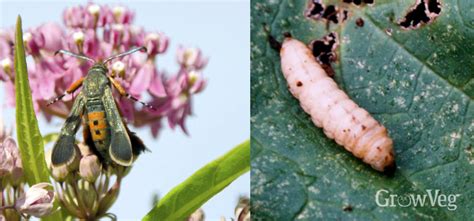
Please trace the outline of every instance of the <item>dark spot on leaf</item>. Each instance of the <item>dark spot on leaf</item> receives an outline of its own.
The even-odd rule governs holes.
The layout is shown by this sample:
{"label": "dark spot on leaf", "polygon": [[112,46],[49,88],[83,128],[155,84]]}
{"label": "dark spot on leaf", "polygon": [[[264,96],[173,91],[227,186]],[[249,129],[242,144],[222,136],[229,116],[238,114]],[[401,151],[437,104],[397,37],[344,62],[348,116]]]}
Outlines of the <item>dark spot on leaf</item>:
{"label": "dark spot on leaf", "polygon": [[300,80],[299,82],[298,80],[297,85],[299,87],[303,86],[303,84]]}
{"label": "dark spot on leaf", "polygon": [[358,18],[355,22],[358,27],[363,27],[364,25],[364,20],[362,18]]}
{"label": "dark spot on leaf", "polygon": [[314,1],[309,1],[308,6],[306,12],[306,16],[309,17],[318,18],[316,17],[321,17],[323,13],[324,9],[324,8],[323,4],[316,0],[312,0]]}
{"label": "dark spot on leaf", "polygon": [[337,24],[338,23],[337,12],[336,7],[333,5],[329,5],[325,10],[322,16],[324,18]]}
{"label": "dark spot on leaf", "polygon": [[343,211],[348,212],[352,212],[353,211],[353,207],[350,205],[346,205],[343,207]]}
{"label": "dark spot on leaf", "polygon": [[337,24],[338,23],[346,20],[348,16],[348,11],[343,9],[341,9],[333,5],[328,5],[327,7],[323,4],[322,4],[321,0],[309,0],[308,5],[305,11],[305,16],[312,19],[317,20],[321,19],[322,18],[327,20],[327,22],[332,22]]}
{"label": "dark spot on leaf", "polygon": [[309,46],[311,50],[313,55],[316,59],[321,65],[321,66],[326,72],[330,77],[334,76],[334,71],[332,67],[331,68],[331,63],[336,61],[337,60],[337,56],[335,52],[335,48],[336,49],[338,44],[337,41],[337,37],[336,33],[330,33],[322,38],[322,39],[312,41]]}
{"label": "dark spot on leaf", "polygon": [[441,12],[441,4],[436,0],[427,0],[428,8],[429,12],[433,13],[438,14]]}
{"label": "dark spot on leaf", "polygon": [[399,25],[406,29],[414,29],[418,28],[422,24],[426,24],[432,22],[440,14],[441,10],[441,4],[436,0],[417,0],[417,2],[410,10],[406,15],[399,23]]}

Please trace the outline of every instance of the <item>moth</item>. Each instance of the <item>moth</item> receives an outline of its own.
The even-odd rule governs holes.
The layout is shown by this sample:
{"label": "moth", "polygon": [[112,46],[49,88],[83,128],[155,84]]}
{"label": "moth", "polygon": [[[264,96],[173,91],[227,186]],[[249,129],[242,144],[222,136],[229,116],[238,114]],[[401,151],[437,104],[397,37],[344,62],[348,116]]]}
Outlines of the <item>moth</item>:
{"label": "moth", "polygon": [[395,163],[394,159],[393,142],[389,136],[385,127],[378,122],[366,111],[349,98],[347,94],[339,88],[333,79],[328,76],[319,63],[315,61],[311,51],[305,44],[287,35],[280,48],[281,68],[285,78],[286,78],[291,94],[298,99],[303,110],[310,115],[313,123],[318,127],[322,128],[326,136],[332,139],[376,170],[381,171],[393,171]]}
{"label": "moth", "polygon": [[82,88],[75,99],[70,113],[65,122],[61,130],[57,141],[53,147],[51,159],[52,165],[56,167],[64,165],[68,165],[80,154],[74,146],[75,136],[82,122],[84,122],[83,127],[84,142],[98,155],[102,162],[106,164],[115,163],[122,166],[130,166],[136,157],[146,148],[142,141],[132,132],[131,132],[123,121],[119,110],[114,99],[112,92],[112,86],[116,89],[120,95],[139,102],[148,107],[153,108],[153,107],[129,95],[121,85],[114,78],[115,76],[108,75],[108,69],[105,65],[111,60],[125,56],[141,50],[147,50],[143,47],[132,49],[126,52],[112,56],[101,62],[97,62],[88,57],[63,50],[56,52],[95,63],[88,71],[87,75],[74,82],[65,92],[48,103],[49,105],[60,100],[66,95],[73,93],[82,86]]}

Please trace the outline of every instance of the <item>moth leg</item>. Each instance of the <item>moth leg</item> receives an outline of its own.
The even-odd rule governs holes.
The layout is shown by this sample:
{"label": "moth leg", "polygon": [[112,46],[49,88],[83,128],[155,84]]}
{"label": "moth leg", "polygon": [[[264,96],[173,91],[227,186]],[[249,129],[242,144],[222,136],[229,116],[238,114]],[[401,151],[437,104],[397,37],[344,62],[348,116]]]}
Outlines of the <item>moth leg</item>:
{"label": "moth leg", "polygon": [[48,106],[60,100],[65,96],[70,94],[74,92],[81,86],[82,86],[83,80],[84,82],[85,77],[82,77],[76,81],[72,83],[66,91],[66,92],[49,101],[47,105]]}
{"label": "moth leg", "polygon": [[112,77],[108,76],[109,79],[114,87],[119,93],[120,95],[136,102],[138,102],[145,106],[145,107],[149,108],[153,110],[157,110],[155,107],[134,97],[127,93],[123,87],[121,86],[119,82],[115,81]]}
{"label": "moth leg", "polygon": [[62,128],[58,139],[53,148],[52,153],[51,159],[52,165],[56,167],[70,164],[78,154],[74,147],[75,143],[75,135],[81,123],[82,119],[81,117],[84,110],[84,97],[82,93],[80,93],[74,103],[70,114],[66,120]]}

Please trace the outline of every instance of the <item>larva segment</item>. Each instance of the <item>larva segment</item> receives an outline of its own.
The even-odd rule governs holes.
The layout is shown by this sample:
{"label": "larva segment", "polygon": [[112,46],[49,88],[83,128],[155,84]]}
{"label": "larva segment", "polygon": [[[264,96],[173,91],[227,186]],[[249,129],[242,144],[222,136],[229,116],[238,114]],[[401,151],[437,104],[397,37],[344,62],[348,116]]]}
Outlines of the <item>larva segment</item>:
{"label": "larva segment", "polygon": [[378,171],[384,171],[394,168],[394,160],[393,143],[387,132],[386,128],[375,120],[367,111],[361,108],[349,98],[345,92],[339,89],[337,85],[332,78],[328,77],[322,67],[315,60],[309,48],[301,42],[292,38],[288,37],[284,41],[280,51],[282,71],[288,83],[290,92],[300,101],[300,105],[306,113],[310,114],[313,122],[316,126],[323,128],[324,133],[330,138],[335,140],[339,144]]}

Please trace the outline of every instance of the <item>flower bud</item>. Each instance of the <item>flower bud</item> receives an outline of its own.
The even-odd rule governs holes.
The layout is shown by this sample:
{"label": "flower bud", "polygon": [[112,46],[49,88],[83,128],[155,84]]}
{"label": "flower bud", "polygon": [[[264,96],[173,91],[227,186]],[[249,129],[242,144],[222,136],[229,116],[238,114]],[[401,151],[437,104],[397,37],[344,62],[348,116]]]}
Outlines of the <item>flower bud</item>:
{"label": "flower bud", "polygon": [[194,212],[188,217],[187,221],[203,221],[205,220],[205,216],[204,211],[200,208]]}
{"label": "flower bud", "polygon": [[18,198],[15,204],[15,209],[22,214],[26,214],[37,217],[41,217],[50,214],[53,208],[54,192],[51,185],[47,183],[39,183],[29,188],[27,192],[23,195]]}
{"label": "flower bud", "polygon": [[53,179],[59,182],[63,182],[67,177],[69,175],[69,171],[66,165],[61,166],[57,167],[53,167],[51,163],[51,161],[52,149],[49,149],[45,154],[45,158],[46,164],[48,168]]}
{"label": "flower bud", "polygon": [[115,23],[125,24],[129,24],[133,22],[134,14],[133,12],[122,6],[116,6],[112,8],[112,12]]}
{"label": "flower bud", "polygon": [[0,145],[0,176],[10,175],[8,181],[12,186],[16,186],[20,183],[23,173],[22,163],[19,151],[16,143],[14,139],[8,136]]}
{"label": "flower bud", "polygon": [[152,57],[153,57],[157,54],[159,54],[164,53],[167,49],[169,42],[169,40],[167,36],[162,33],[150,33],[146,35],[145,40],[144,42],[147,49],[147,53]]}
{"label": "flower bud", "polygon": [[90,14],[94,16],[98,16],[100,12],[100,8],[101,9],[99,5],[94,4],[90,4],[92,5],[89,5],[87,9]]}
{"label": "flower bud", "polygon": [[83,48],[83,45],[85,36],[83,32],[81,31],[76,31],[78,32],[74,32],[72,36],[75,43],[79,52],[82,52]]}
{"label": "flower bud", "polygon": [[56,181],[61,182],[65,181],[69,174],[69,171],[66,165],[63,165],[61,166],[56,167],[52,166],[51,169],[51,175]]}
{"label": "flower bud", "polygon": [[199,70],[203,68],[207,63],[207,59],[203,58],[201,50],[197,48],[187,48],[179,47],[177,51],[177,55],[178,63],[184,67],[188,69],[194,69]]}
{"label": "flower bud", "polygon": [[195,82],[200,78],[200,74],[199,73],[195,71],[190,71],[192,72],[189,72],[188,78],[188,82],[190,86],[194,85]]}
{"label": "flower bud", "polygon": [[93,28],[97,27],[97,24],[98,22],[101,9],[99,5],[93,4],[92,4],[87,7],[87,10],[92,17],[89,17],[89,19],[84,19],[87,21],[88,27],[89,25],[92,29]]}
{"label": "flower bud", "polygon": [[40,50],[44,45],[45,42],[44,37],[41,33],[35,33],[27,32],[23,35],[23,39],[26,51],[30,54],[35,56],[39,56],[40,54]]}
{"label": "flower bud", "polygon": [[80,176],[84,179],[92,183],[94,183],[97,178],[100,174],[102,169],[102,165],[96,155],[92,154],[93,155],[88,155],[83,157],[80,162],[79,171]]}
{"label": "flower bud", "polygon": [[119,76],[120,78],[124,78],[125,74],[125,65],[124,63],[120,61],[117,61],[113,63],[112,68],[112,72],[111,76],[114,77]]}
{"label": "flower bud", "polygon": [[84,33],[81,31],[76,31],[78,32],[74,32],[73,35],[73,39],[76,44],[82,44],[84,41]]}
{"label": "flower bud", "polygon": [[12,63],[11,59],[7,57],[7,58],[4,59],[0,61],[3,70],[5,73],[11,77],[12,75],[11,76],[12,68]]}
{"label": "flower bud", "polygon": [[119,19],[124,13],[126,9],[122,6],[115,6],[112,10],[114,17],[116,20],[120,20]]}

